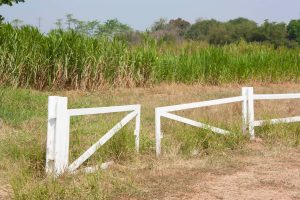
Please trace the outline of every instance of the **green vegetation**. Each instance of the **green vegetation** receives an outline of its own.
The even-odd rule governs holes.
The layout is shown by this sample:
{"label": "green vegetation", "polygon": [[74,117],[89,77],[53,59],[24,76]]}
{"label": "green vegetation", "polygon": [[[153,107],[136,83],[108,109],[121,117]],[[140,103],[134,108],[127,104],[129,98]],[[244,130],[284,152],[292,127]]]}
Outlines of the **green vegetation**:
{"label": "green vegetation", "polygon": [[163,82],[215,84],[229,83],[260,82],[271,83],[286,81],[298,81],[300,76],[300,61],[299,50],[282,47],[275,49],[271,44],[247,43],[243,41],[222,46],[209,45],[205,42],[189,41],[178,43],[171,43],[159,42],[145,34],[142,41],[134,45],[117,36],[112,39],[105,37],[91,37],[72,30],[65,31],[61,30],[54,30],[46,35],[42,34],[35,28],[28,26],[24,26],[20,28],[14,28],[10,25],[5,24],[0,27],[0,84],[7,86],[43,89],[57,88],[62,89],[97,89],[106,85],[131,87],[132,86],[147,86]]}
{"label": "green vegetation", "polygon": [[300,42],[300,20],[291,20],[287,27],[288,35],[290,40],[293,40],[298,42],[299,44]]}

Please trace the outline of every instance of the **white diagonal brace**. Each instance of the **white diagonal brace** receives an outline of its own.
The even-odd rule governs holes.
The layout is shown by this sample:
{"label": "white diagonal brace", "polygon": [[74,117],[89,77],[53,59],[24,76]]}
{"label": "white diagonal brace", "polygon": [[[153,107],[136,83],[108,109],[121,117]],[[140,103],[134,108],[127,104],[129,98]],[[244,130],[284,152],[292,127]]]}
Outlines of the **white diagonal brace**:
{"label": "white diagonal brace", "polygon": [[137,111],[133,111],[126,116],[117,124],[103,136],[85,152],[68,167],[69,172],[70,171],[74,171],[93,154],[97,151],[97,149],[103,145],[111,138],[123,127],[139,113]]}
{"label": "white diagonal brace", "polygon": [[169,113],[163,113],[162,116],[177,121],[194,126],[200,128],[207,129],[205,130],[210,130],[216,133],[223,134],[228,134],[231,132],[215,127],[199,122],[186,118],[176,115]]}

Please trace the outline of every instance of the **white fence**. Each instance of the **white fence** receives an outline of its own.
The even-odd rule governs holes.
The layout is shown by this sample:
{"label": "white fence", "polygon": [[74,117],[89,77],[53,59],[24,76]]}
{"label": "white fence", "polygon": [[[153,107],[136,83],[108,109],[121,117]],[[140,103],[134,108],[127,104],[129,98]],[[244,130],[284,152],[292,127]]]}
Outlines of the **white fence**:
{"label": "white fence", "polygon": [[268,120],[255,120],[254,115],[254,100],[277,100],[296,99],[300,99],[300,93],[280,94],[253,94],[253,88],[249,88],[248,93],[249,109],[251,109],[251,111],[249,114],[249,129],[250,135],[251,135],[253,139],[255,137],[254,128],[254,127],[261,126],[267,123],[268,124],[288,123],[296,122],[300,122],[300,116],[289,117],[285,118],[272,119]]}
{"label": "white fence", "polygon": [[163,137],[161,130],[161,117],[163,117],[184,123],[193,126],[200,128],[206,129],[219,134],[229,134],[230,132],[210,125],[199,122],[170,113],[169,112],[205,107],[226,104],[231,103],[242,102],[242,120],[243,124],[242,126],[242,130],[245,135],[248,129],[251,139],[255,139],[254,126],[261,126],[265,123],[269,123],[273,124],[280,123],[300,122],[300,116],[268,120],[259,120],[255,121],[254,114],[254,100],[258,100],[293,99],[300,98],[300,93],[292,94],[253,94],[253,87],[243,87],[241,96],[219,99],[207,101],[176,105],[163,107],[159,107],[155,109],[155,127],[156,149],[156,154],[158,157],[161,153],[161,140]]}
{"label": "white fence", "polygon": [[[73,172],[103,145],[110,139],[123,127],[129,122],[136,117],[134,134],[135,136],[135,142],[136,152],[139,148],[140,120],[141,109],[141,105],[132,105],[108,107],[91,108],[73,109],[67,109],[67,97],[50,96],[48,100],[48,123],[47,138],[46,161],[46,173],[51,174],[57,176],[61,174],[66,171]],[[131,112],[126,116],[103,136],[94,144],[72,163],[69,166],[69,137],[70,117],[74,116],[87,115],[101,114],[110,113],[115,113],[118,112]]]}
{"label": "white fence", "polygon": [[[48,120],[47,141],[46,164],[46,172],[57,176],[66,171],[73,172],[104,144],[116,134],[122,127],[135,118],[135,142],[136,150],[139,151],[140,118],[141,112],[141,105],[132,105],[108,107],[73,109],[67,109],[67,97],[50,96],[48,104]],[[226,104],[240,102],[242,105],[242,131],[245,135],[248,131],[251,139],[255,138],[254,127],[261,126],[267,123],[272,124],[283,123],[300,122],[300,116],[291,117],[267,120],[255,120],[254,113],[254,100],[271,100],[294,99],[300,99],[300,93],[286,94],[254,94],[252,87],[243,87],[241,96],[191,103],[155,108],[155,128],[156,150],[156,156],[160,155],[161,151],[161,140],[163,137],[161,130],[161,118],[163,117],[177,121],[200,128],[206,129],[219,134],[229,134],[229,131],[170,113],[171,112],[190,109]],[[74,116],[100,114],[111,113],[115,113],[118,112],[131,112],[126,116],[86,151],[77,159],[69,165],[69,135],[70,117]]]}

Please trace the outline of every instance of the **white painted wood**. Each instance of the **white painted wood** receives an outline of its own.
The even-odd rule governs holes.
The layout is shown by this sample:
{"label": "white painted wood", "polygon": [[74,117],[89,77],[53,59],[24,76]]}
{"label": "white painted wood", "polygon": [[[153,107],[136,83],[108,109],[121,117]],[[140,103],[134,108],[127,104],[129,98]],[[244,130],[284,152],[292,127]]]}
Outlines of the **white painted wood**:
{"label": "white painted wood", "polygon": [[69,149],[69,130],[70,118],[67,112],[67,98],[65,97],[57,97],[56,112],[56,116],[55,137],[54,147],[55,151],[54,161],[55,169],[55,176],[59,175],[64,172],[68,165]]}
{"label": "white painted wood", "polygon": [[295,116],[297,117],[280,118],[276,119],[264,120],[260,120],[254,121],[254,126],[261,126],[265,124],[271,124],[286,123],[300,122],[300,116]]}
{"label": "white painted wood", "polygon": [[155,111],[155,131],[156,147],[156,156],[159,156],[161,153],[161,138],[162,140],[161,131],[161,115],[162,113],[160,108],[156,108]]}
{"label": "white painted wood", "polygon": [[248,100],[247,95],[248,97],[247,93],[248,89],[247,87],[243,87],[242,90],[242,95],[243,99],[242,104],[242,131],[244,135],[247,133],[248,119],[248,105],[247,98]]}
{"label": "white painted wood", "polygon": [[251,140],[255,139],[254,124],[254,100],[253,87],[248,87],[247,91],[248,101],[248,122],[250,137]]}
{"label": "white painted wood", "polygon": [[137,113],[136,117],[135,132],[134,130],[135,140],[135,147],[137,152],[139,152],[139,148],[140,132],[140,125],[141,111],[141,107],[139,104],[138,109],[136,109]]}
{"label": "white painted wood", "polygon": [[137,111],[133,111],[125,117],[117,124],[110,130],[99,140],[94,144],[85,152],[68,167],[69,172],[70,171],[74,171],[93,154],[97,151],[97,149],[103,145],[111,138],[124,126],[138,114],[138,112]]}
{"label": "white painted wood", "polygon": [[300,93],[291,93],[289,94],[255,94],[254,97],[255,100],[274,100],[291,99],[296,99],[300,98]]}
{"label": "white painted wood", "polygon": [[212,131],[219,134],[229,134],[230,132],[226,130],[225,130],[215,127],[199,122],[186,118],[173,114],[169,113],[163,113],[161,116],[177,121],[193,126],[200,128],[201,128]]}
{"label": "white painted wood", "polygon": [[117,106],[107,107],[89,108],[73,109],[69,109],[68,112],[70,116],[90,115],[99,114],[104,114],[120,112],[127,112],[140,109],[139,108],[139,105],[128,105],[124,106]]}
{"label": "white painted wood", "polygon": [[241,96],[236,96],[238,97],[233,97],[220,99],[205,101],[193,103],[184,104],[169,106],[164,107],[160,107],[160,110],[164,112],[169,112],[183,110],[197,108],[205,107],[210,106],[225,104],[237,102],[243,101],[243,97]]}
{"label": "white painted wood", "polygon": [[56,120],[56,111],[57,97],[55,96],[49,96],[48,99],[48,117],[47,134],[47,138],[46,157],[46,172],[47,174],[51,174],[54,173],[55,169],[54,163],[55,157],[55,153],[54,148],[55,150],[54,144],[55,140]]}

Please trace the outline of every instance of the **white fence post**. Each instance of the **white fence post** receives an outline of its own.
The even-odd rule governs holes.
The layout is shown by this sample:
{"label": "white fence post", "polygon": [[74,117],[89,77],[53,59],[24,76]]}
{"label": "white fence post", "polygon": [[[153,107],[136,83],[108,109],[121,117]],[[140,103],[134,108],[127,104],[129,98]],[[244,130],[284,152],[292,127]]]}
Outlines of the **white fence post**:
{"label": "white fence post", "polygon": [[248,122],[250,137],[251,140],[255,139],[254,124],[254,96],[253,87],[248,87],[247,93],[248,99],[247,97],[248,101]]}
{"label": "white fence post", "polygon": [[161,113],[159,109],[157,107],[155,110],[155,130],[156,146],[156,154],[158,157],[161,153],[161,137],[162,139],[161,134]]}
{"label": "white fence post", "polygon": [[242,104],[242,130],[243,134],[246,134],[247,133],[248,119],[248,100],[247,102],[248,98],[246,97],[248,97],[247,93],[248,89],[248,87],[243,87],[242,90],[242,95],[243,99]]}
{"label": "white fence post", "polygon": [[139,147],[140,131],[140,126],[141,110],[141,105],[139,105],[137,109],[137,112],[136,121],[134,135],[135,133],[135,147],[137,152],[139,152]]}
{"label": "white fence post", "polygon": [[48,119],[47,134],[47,138],[46,157],[46,172],[47,174],[51,174],[54,173],[55,169],[54,164],[54,159],[55,154],[54,149],[55,133],[56,127],[56,111],[57,97],[55,96],[49,96],[48,99]]}
{"label": "white fence post", "polygon": [[51,96],[53,97],[49,97],[48,114],[48,124],[47,143],[46,168],[46,172],[53,174],[56,176],[64,172],[64,170],[68,168],[69,146],[69,132],[70,118],[67,111],[67,97],[55,97]]}

